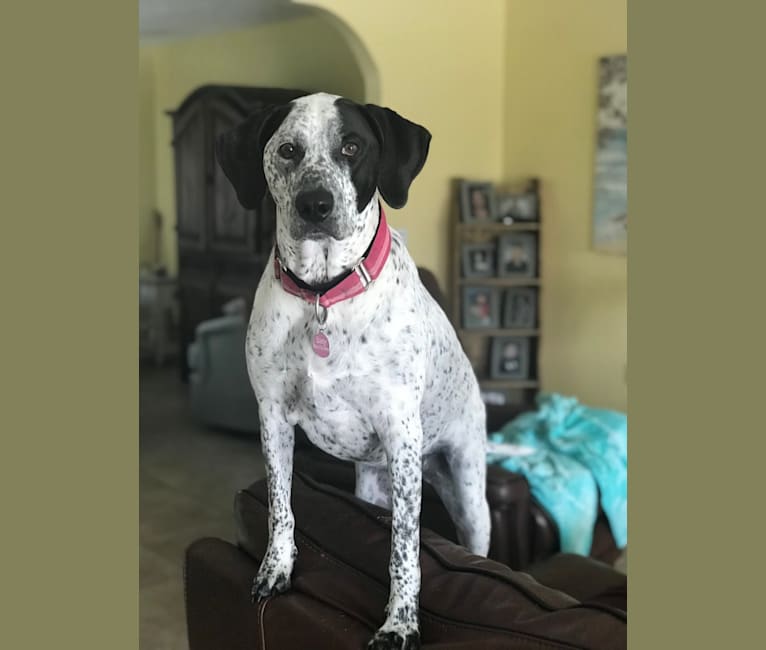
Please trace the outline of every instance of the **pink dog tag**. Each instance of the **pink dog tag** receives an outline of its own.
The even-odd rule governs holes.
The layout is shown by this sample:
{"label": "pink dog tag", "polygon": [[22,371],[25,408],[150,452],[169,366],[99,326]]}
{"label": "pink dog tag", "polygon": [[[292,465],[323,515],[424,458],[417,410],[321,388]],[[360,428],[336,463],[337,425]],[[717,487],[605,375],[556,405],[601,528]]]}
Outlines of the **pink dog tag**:
{"label": "pink dog tag", "polygon": [[324,333],[320,331],[314,337],[312,342],[312,346],[315,353],[320,357],[325,358],[329,356],[330,348],[328,339]]}

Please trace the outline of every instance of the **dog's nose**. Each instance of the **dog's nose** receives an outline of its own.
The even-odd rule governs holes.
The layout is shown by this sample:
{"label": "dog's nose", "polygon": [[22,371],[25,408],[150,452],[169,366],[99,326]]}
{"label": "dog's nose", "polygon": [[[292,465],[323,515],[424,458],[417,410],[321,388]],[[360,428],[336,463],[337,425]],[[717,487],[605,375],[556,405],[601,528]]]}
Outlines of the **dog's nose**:
{"label": "dog's nose", "polygon": [[301,191],[296,197],[295,203],[297,211],[300,217],[309,222],[320,222],[326,219],[332,211],[334,204],[334,200],[332,194],[326,190],[321,189]]}

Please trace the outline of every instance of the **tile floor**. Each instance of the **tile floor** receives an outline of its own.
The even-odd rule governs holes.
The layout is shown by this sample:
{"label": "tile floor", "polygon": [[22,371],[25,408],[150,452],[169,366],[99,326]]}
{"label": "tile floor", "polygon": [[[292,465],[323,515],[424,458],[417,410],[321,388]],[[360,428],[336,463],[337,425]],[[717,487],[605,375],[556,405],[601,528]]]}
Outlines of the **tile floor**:
{"label": "tile floor", "polygon": [[195,539],[205,536],[215,536],[233,540],[232,506],[236,491],[263,477],[264,471],[260,448],[255,438],[205,428],[195,423],[188,410],[185,385],[180,382],[176,368],[142,368],[140,384],[140,650],[188,650],[183,599],[182,566],[184,549]]}

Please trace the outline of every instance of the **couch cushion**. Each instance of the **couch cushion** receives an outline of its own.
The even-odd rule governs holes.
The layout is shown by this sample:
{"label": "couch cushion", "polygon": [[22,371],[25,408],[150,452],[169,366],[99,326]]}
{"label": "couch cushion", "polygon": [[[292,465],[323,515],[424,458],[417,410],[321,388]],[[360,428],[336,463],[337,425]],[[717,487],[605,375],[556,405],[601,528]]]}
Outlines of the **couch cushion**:
{"label": "couch cushion", "polygon": [[[581,648],[618,650],[626,646],[626,615],[624,611],[595,603],[583,603],[564,593],[544,586],[525,573],[515,572],[501,564],[469,554],[466,550],[423,528],[421,532],[421,560],[422,582],[420,601],[421,634],[424,647],[449,647],[444,642],[460,647],[550,648]],[[292,589],[340,610],[372,630],[382,624],[388,592],[388,567],[390,551],[390,513],[363,502],[350,495],[297,474],[293,482],[293,505],[296,521],[296,542],[299,553],[293,576]],[[263,557],[268,541],[266,482],[260,481],[237,495],[236,506],[239,545],[256,558]],[[464,641],[475,645],[460,646]]]}
{"label": "couch cushion", "polygon": [[[529,509],[530,495],[528,483],[522,475],[510,472],[496,465],[489,465],[487,469],[487,495],[492,521],[492,531],[489,557],[518,570],[529,563]],[[318,482],[332,486],[353,494],[355,490],[355,469],[353,463],[339,460],[323,452],[308,442],[296,448],[294,459],[295,469]],[[453,541],[457,541],[457,534],[452,519],[432,486],[423,482],[423,503],[420,524]]]}
{"label": "couch cushion", "polygon": [[598,560],[580,555],[559,553],[540,563],[529,567],[525,570],[541,583],[564,592],[583,602],[602,603],[626,612],[627,606],[627,576],[615,570],[609,565]]}

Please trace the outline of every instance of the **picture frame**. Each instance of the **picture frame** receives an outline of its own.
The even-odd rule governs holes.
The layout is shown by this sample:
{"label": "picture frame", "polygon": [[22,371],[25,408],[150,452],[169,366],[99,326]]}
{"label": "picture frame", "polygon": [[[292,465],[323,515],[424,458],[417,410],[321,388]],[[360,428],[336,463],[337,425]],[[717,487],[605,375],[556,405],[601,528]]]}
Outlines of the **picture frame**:
{"label": "picture frame", "polygon": [[513,232],[504,235],[498,240],[497,261],[498,276],[506,278],[511,277],[535,277],[537,273],[537,238],[535,233],[525,232]]}
{"label": "picture frame", "polygon": [[464,329],[477,329],[498,328],[500,320],[498,292],[492,287],[464,287],[462,299],[462,321]]}
{"label": "picture frame", "polygon": [[490,377],[494,379],[507,379],[524,380],[529,379],[530,369],[530,338],[508,336],[510,337],[492,337]]}
{"label": "picture frame", "polygon": [[463,244],[461,253],[462,263],[463,277],[467,278],[482,277],[491,277],[495,276],[497,268],[496,263],[496,257],[497,247],[496,243],[478,243],[474,244]]}
{"label": "picture frame", "polygon": [[531,329],[536,327],[537,323],[538,293],[536,288],[532,287],[513,287],[508,289],[504,292],[503,301],[502,322],[504,328],[515,329]]}
{"label": "picture frame", "polygon": [[539,219],[539,204],[537,194],[530,192],[522,193],[503,193],[497,195],[496,200],[497,220],[508,225],[519,222],[537,222]]}
{"label": "picture frame", "polygon": [[465,223],[490,223],[495,221],[496,209],[494,188],[492,183],[475,181],[461,181],[460,188],[461,221]]}

